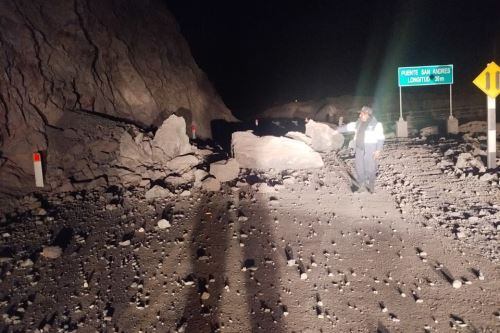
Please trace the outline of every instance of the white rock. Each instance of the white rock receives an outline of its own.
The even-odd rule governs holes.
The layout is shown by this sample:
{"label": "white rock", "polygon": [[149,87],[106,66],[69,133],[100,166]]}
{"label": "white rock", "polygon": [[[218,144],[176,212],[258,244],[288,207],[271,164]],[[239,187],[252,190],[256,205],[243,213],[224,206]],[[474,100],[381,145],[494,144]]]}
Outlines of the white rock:
{"label": "white rock", "polygon": [[306,129],[305,134],[311,138],[311,145],[314,150],[321,152],[328,152],[333,150],[337,150],[341,148],[344,142],[344,137],[341,133],[336,133],[329,125],[309,120],[306,125]]}
{"label": "white rock", "polygon": [[230,159],[226,161],[226,160],[215,162],[210,164],[210,173],[215,177],[221,182],[225,182],[230,181],[238,177],[240,169],[240,167],[236,159]]}
{"label": "white rock", "polygon": [[463,283],[459,280],[454,280],[452,284],[453,288],[457,289],[461,288],[462,284]]}
{"label": "white rock", "polygon": [[128,246],[132,243],[131,242],[130,240],[127,240],[119,242],[119,245],[122,246]]}
{"label": "white rock", "polygon": [[221,185],[220,181],[215,178],[210,177],[205,179],[204,179],[201,184],[202,189],[206,190],[207,191],[217,192],[220,191],[221,187]]}
{"label": "white rock", "polygon": [[28,259],[25,260],[20,263],[20,266],[24,268],[33,266],[33,264],[34,264],[32,260],[28,258]]}
{"label": "white rock", "polygon": [[479,179],[482,181],[486,181],[484,182],[490,181],[494,181],[498,179],[498,177],[496,173],[494,174],[488,173],[484,173]]}
{"label": "white rock", "polygon": [[191,146],[189,142],[189,139],[186,133],[186,126],[184,118],[172,115],[165,120],[159,129],[158,129],[152,142],[152,152],[154,161],[161,162],[166,162],[177,156],[191,153]]}
{"label": "white rock", "polygon": [[182,156],[178,156],[167,162],[166,165],[168,169],[179,174],[185,173],[186,172],[191,169],[195,166],[200,163],[199,159],[196,156],[192,155],[186,155]]}
{"label": "white rock", "polygon": [[270,186],[266,183],[261,183],[258,187],[258,192],[261,193],[265,193],[267,194],[272,193],[276,193],[276,191],[274,187]]}
{"label": "white rock", "polygon": [[157,223],[157,225],[159,229],[163,229],[170,228],[171,226],[170,222],[168,220],[164,219],[160,219]]}
{"label": "white rock", "polygon": [[277,170],[296,169],[321,168],[325,165],[320,155],[302,142],[287,138],[270,136],[258,137],[250,132],[236,132],[232,134],[232,145],[235,158],[242,168],[261,169],[273,169]]}
{"label": "white rock", "polygon": [[146,192],[145,197],[148,200],[152,200],[156,199],[169,197],[173,195],[172,194],[169,190],[158,185],[155,185],[154,187],[150,189]]}
{"label": "white rock", "polygon": [[420,135],[426,137],[432,135],[437,135],[438,133],[438,127],[436,126],[428,126],[430,127],[425,127],[420,130]]}
{"label": "white rock", "polygon": [[58,246],[45,246],[42,251],[41,254],[43,257],[51,259],[55,259],[61,256],[62,252],[62,248]]}
{"label": "white rock", "polygon": [[197,188],[201,187],[202,183],[202,180],[206,178],[209,174],[205,171],[201,169],[196,169],[194,172],[194,177],[195,179],[193,187]]}
{"label": "white rock", "polygon": [[305,143],[310,146],[312,143],[312,139],[308,136],[301,132],[292,131],[286,133],[285,136],[286,137],[296,140],[301,141]]}

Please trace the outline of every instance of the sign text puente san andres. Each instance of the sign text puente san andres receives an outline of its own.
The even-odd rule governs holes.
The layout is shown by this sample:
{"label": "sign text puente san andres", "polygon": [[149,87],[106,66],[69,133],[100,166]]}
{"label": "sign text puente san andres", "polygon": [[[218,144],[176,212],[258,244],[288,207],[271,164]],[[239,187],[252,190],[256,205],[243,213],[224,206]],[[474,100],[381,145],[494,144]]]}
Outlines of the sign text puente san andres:
{"label": "sign text puente san andres", "polygon": [[399,67],[398,70],[399,86],[402,87],[414,86],[447,84],[448,85],[453,84],[453,65],[434,65],[432,66],[406,67]]}

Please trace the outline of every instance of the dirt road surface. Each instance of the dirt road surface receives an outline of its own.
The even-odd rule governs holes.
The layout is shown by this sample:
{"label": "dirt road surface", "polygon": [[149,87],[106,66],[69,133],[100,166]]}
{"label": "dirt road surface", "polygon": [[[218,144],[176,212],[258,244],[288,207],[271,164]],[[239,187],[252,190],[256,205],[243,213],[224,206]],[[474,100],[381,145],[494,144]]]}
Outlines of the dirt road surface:
{"label": "dirt road surface", "polygon": [[[322,170],[286,172],[246,173],[237,184],[226,184],[219,193],[205,193],[192,189],[191,195],[148,203],[136,192],[103,193],[91,192],[49,198],[43,203],[46,214],[39,209],[7,219],[1,226],[2,239],[0,308],[3,315],[0,325],[1,332],[97,332],[459,332],[500,332],[500,283],[498,226],[500,221],[500,187],[470,177],[461,179],[441,171],[436,164],[441,158],[439,147],[409,142],[389,142],[382,156],[376,193],[352,193],[345,167],[335,155],[324,156],[326,166]],[[62,255],[53,259],[41,256],[42,248],[48,245],[61,247]],[[160,229],[157,222],[164,217],[171,227]]]}

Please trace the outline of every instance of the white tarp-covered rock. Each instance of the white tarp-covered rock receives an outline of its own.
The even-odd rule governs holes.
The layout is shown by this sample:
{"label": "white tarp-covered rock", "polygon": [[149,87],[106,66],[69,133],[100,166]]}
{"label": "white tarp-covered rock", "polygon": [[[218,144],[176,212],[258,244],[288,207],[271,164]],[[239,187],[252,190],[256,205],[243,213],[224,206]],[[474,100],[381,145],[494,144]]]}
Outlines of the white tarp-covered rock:
{"label": "white tarp-covered rock", "polygon": [[215,162],[210,164],[210,173],[215,177],[221,182],[225,182],[230,181],[238,177],[240,169],[238,162],[234,159],[230,159],[228,160],[224,160]]}
{"label": "white tarp-covered rock", "polygon": [[251,131],[246,132],[236,132],[232,134],[232,145],[235,158],[242,168],[283,170],[288,169],[298,169],[319,168],[325,166],[320,155],[303,142],[283,137],[266,136],[262,137],[255,136]]}
{"label": "white tarp-covered rock", "polygon": [[301,132],[293,131],[285,133],[285,137],[286,137],[300,141],[301,141],[307,144],[307,145],[311,145],[312,143],[312,139],[308,136]]}
{"label": "white tarp-covered rock", "polygon": [[166,162],[177,156],[191,153],[191,146],[189,142],[189,139],[186,133],[186,126],[184,118],[172,115],[165,120],[160,128],[158,129],[152,142],[153,159],[157,162]]}
{"label": "white tarp-covered rock", "polygon": [[306,125],[306,129],[305,134],[311,138],[311,145],[314,150],[321,152],[328,152],[333,150],[337,150],[341,148],[344,142],[344,137],[341,133],[336,133],[329,125],[316,122],[312,120],[309,120]]}

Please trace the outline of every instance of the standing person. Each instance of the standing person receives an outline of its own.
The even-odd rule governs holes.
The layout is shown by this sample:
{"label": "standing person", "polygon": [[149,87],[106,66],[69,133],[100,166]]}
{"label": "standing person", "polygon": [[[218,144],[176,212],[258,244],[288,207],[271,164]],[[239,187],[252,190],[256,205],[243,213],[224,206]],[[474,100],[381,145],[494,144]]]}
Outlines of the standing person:
{"label": "standing person", "polygon": [[359,118],[356,122],[352,122],[338,128],[337,131],[341,133],[346,132],[354,132],[355,152],[355,167],[357,176],[357,180],[360,187],[358,190],[361,191],[367,190],[371,193],[374,193],[375,187],[375,182],[378,164],[377,161],[379,159],[381,150],[382,150],[385,138],[383,131],[383,125],[373,116],[373,109],[364,105],[359,113]]}

